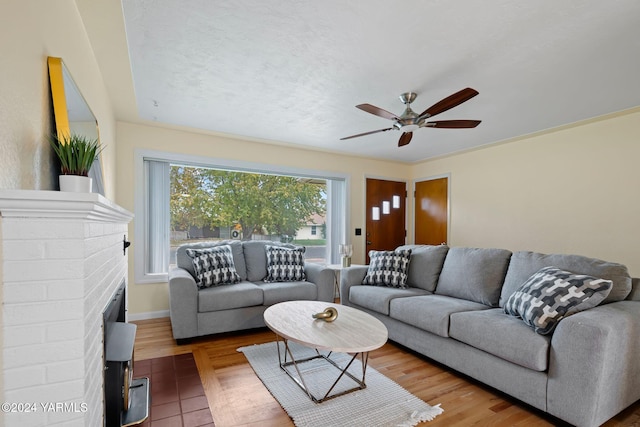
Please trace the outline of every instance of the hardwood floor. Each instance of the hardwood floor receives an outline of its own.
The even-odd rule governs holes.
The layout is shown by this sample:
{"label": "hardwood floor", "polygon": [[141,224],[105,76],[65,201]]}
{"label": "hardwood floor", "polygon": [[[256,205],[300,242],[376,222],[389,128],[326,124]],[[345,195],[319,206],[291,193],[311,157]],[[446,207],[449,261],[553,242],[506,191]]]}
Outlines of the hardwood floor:
{"label": "hardwood floor", "polygon": [[[293,426],[291,420],[254,373],[243,354],[236,351],[239,347],[273,341],[276,336],[266,328],[256,330],[218,335],[193,340],[190,344],[177,346],[172,337],[169,318],[132,322],[138,325],[135,347],[135,361],[192,352],[200,373],[216,427],[239,426]],[[415,395],[432,405],[440,403],[446,411],[432,421],[421,425],[432,427],[450,426],[550,426],[563,425],[560,421],[549,416],[482,384],[454,372],[413,352],[393,343],[387,343],[382,348],[370,353],[369,365],[396,382]],[[624,426],[640,426],[640,401],[606,423],[605,427]]]}

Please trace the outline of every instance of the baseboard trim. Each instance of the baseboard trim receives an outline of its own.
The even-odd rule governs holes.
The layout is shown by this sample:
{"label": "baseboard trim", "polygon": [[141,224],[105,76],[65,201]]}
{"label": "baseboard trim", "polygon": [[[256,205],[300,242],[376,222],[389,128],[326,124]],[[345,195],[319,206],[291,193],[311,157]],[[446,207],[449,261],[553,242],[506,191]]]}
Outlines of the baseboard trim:
{"label": "baseboard trim", "polygon": [[169,317],[169,310],[163,310],[159,311],[148,312],[128,314],[128,320],[131,321],[145,320],[158,318]]}

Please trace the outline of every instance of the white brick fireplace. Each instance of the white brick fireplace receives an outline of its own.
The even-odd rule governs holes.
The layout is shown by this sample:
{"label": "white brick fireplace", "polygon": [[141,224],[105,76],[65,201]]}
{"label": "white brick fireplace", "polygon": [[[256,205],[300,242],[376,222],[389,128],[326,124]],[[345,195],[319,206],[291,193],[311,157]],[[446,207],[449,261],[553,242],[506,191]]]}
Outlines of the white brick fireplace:
{"label": "white brick fireplace", "polygon": [[123,252],[123,242],[132,214],[100,195],[45,191],[0,191],[0,301],[2,305],[2,355],[0,362],[3,378],[0,394],[0,401],[8,403],[0,414],[0,425],[14,426],[102,426],[104,409],[103,392],[103,353],[102,312],[117,288],[127,277],[127,256]]}

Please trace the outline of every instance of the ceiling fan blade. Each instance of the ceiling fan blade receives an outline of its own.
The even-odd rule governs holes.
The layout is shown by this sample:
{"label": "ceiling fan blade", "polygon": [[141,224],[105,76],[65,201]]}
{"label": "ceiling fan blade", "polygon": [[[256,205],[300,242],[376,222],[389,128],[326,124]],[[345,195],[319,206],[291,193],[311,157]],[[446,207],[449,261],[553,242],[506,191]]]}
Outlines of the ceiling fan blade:
{"label": "ceiling fan blade", "polygon": [[398,147],[401,147],[409,144],[412,138],[412,132],[404,132],[401,136],[398,142]]}
{"label": "ceiling fan blade", "polygon": [[452,128],[450,129],[459,128],[473,128],[479,125],[482,122],[479,120],[445,120],[443,121],[438,121],[428,122],[422,126],[424,127],[445,128]]}
{"label": "ceiling fan blade", "polygon": [[441,113],[459,105],[476,96],[479,92],[471,88],[465,88],[443,99],[430,107],[423,112],[419,117],[431,117]]}
{"label": "ceiling fan blade", "polygon": [[364,136],[376,133],[388,131],[394,129],[392,128],[385,128],[387,129],[383,129],[367,132],[358,134],[346,137],[340,138],[340,140],[345,140],[358,137]]}
{"label": "ceiling fan blade", "polygon": [[396,115],[385,110],[370,104],[360,104],[355,107],[371,114],[391,120],[397,120],[399,119]]}

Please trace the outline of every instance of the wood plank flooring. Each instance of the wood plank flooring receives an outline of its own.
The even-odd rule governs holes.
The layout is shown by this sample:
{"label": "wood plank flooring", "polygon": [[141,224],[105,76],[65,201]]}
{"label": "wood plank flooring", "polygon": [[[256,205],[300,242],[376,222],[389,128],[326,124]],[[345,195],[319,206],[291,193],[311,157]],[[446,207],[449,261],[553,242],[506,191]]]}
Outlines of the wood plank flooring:
{"label": "wood plank flooring", "polygon": [[[177,346],[172,336],[169,318],[132,322],[138,325],[135,347],[135,361],[192,352],[198,368],[216,427],[239,426],[293,426],[291,420],[254,373],[243,354],[236,351],[239,347],[273,341],[276,336],[266,328],[248,331],[217,335],[193,340],[190,344]],[[394,343],[387,343],[382,348],[370,353],[369,364],[380,372],[429,404],[441,403],[445,412],[432,421],[420,425],[425,427],[458,426],[562,426],[562,422],[484,385],[450,370]],[[640,426],[640,401],[606,423],[604,427]]]}

